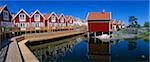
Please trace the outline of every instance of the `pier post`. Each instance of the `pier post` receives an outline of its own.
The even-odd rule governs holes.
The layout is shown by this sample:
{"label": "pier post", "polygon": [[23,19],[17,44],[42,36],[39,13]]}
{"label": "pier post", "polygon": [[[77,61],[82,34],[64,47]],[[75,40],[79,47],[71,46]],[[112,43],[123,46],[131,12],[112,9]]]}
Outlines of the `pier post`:
{"label": "pier post", "polygon": [[94,41],[96,44],[96,32],[94,32]]}
{"label": "pier post", "polygon": [[90,37],[90,32],[87,32],[87,36],[89,40]]}

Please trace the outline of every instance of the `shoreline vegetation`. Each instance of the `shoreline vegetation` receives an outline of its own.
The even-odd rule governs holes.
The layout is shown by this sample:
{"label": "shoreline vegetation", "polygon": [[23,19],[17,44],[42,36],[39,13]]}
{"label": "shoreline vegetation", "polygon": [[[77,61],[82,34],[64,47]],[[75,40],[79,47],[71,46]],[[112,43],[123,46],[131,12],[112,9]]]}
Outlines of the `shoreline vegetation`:
{"label": "shoreline vegetation", "polygon": [[143,38],[144,40],[149,42],[150,41],[150,37],[149,36],[150,32],[145,32],[143,33],[138,36],[139,38]]}
{"label": "shoreline vegetation", "polygon": [[127,29],[122,29],[118,31],[114,31],[111,35],[112,37],[111,38],[112,40],[119,39],[130,39],[137,38],[135,39],[139,38],[143,38],[145,41],[149,42],[150,40],[149,33],[150,35],[149,28],[125,28]]}

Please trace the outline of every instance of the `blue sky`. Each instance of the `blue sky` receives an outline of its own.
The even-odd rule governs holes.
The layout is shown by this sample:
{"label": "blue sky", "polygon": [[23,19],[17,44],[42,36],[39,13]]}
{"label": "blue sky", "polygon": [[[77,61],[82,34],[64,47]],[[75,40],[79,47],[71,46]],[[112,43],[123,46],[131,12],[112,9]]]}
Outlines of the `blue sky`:
{"label": "blue sky", "polygon": [[101,1],[95,0],[62,0],[64,1],[56,0],[49,0],[51,1],[45,0],[23,0],[19,1],[19,0],[14,1],[10,0],[0,0],[0,5],[2,5],[7,4],[8,8],[11,12],[16,13],[22,8],[28,12],[29,13],[30,13],[36,10],[37,9],[41,11],[43,13],[47,13],[56,12],[58,14],[64,13],[64,15],[70,15],[84,19],[86,19],[87,13],[90,12],[100,12],[104,9],[108,12],[112,12],[112,18],[124,21],[126,26],[127,24],[128,26],[128,17],[130,16],[134,16],[138,18],[138,23],[141,25],[143,25],[145,21],[149,21],[150,20],[149,17],[150,17],[149,14],[149,1],[147,0],[120,0],[122,1],[116,0],[99,0]]}

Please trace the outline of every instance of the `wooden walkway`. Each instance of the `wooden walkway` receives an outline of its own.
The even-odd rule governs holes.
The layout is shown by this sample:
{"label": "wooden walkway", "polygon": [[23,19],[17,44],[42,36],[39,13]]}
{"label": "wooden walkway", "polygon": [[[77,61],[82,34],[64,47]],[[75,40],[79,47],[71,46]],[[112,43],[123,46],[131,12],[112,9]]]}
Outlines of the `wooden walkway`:
{"label": "wooden walkway", "polygon": [[22,62],[21,55],[16,41],[12,41],[14,42],[10,43],[7,54],[5,62]]}
{"label": "wooden walkway", "polygon": [[70,32],[57,32],[47,33],[39,34],[35,34],[25,35],[25,38],[31,42],[33,42],[38,41],[51,39],[56,38],[67,36],[78,34],[83,32],[76,31],[72,31]]}
{"label": "wooden walkway", "polygon": [[[84,32],[75,31],[77,32],[73,31],[74,32],[59,32],[45,33],[36,34],[22,35],[25,36],[25,39],[17,43],[18,42],[14,41],[9,45],[8,54],[7,52],[6,62],[22,62],[22,60],[21,55],[22,53],[23,58],[25,62],[39,62],[39,61],[35,56],[25,44],[25,43],[29,41],[32,42],[43,40],[46,40],[56,38],[67,36],[78,34],[82,33]],[[19,50],[20,47],[20,52]],[[19,44],[19,48],[18,46]],[[21,52],[21,54],[19,53]]]}
{"label": "wooden walkway", "polygon": [[39,62],[39,61],[35,56],[25,44],[28,40],[25,40],[21,41],[18,43],[22,54],[25,62]]}

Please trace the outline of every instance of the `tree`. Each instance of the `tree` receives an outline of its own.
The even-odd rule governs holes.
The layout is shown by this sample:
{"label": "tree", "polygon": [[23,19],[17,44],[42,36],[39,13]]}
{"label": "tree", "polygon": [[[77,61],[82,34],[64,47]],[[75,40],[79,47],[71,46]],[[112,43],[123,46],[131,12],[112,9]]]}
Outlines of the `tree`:
{"label": "tree", "polygon": [[144,25],[144,27],[149,27],[150,23],[150,22],[145,22]]}
{"label": "tree", "polygon": [[129,24],[130,22],[129,27],[139,27],[139,25],[137,21],[137,18],[134,16],[130,16],[129,19]]}

